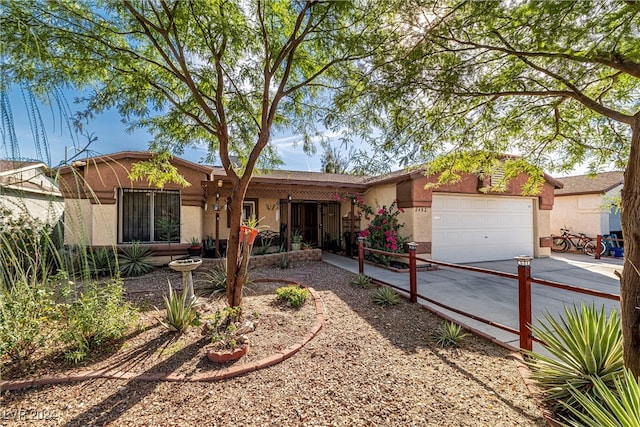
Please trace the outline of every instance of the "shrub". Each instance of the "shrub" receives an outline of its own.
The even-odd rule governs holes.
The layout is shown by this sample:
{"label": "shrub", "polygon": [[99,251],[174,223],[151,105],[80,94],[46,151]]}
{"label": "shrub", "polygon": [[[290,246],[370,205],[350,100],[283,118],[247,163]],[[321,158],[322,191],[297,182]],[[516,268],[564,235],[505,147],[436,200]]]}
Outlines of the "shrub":
{"label": "shrub", "polygon": [[594,387],[594,394],[586,393],[573,387],[570,388],[570,393],[580,406],[580,410],[563,402],[563,405],[572,415],[575,419],[565,417],[565,421],[571,426],[602,427],[621,427],[640,426],[640,384],[629,369],[624,374],[613,379],[614,391],[600,378],[595,378],[593,383]]}
{"label": "shrub", "polygon": [[395,291],[388,287],[385,286],[381,287],[373,294],[372,299],[374,303],[382,306],[389,305],[396,305],[401,303],[401,299],[399,295]]}
{"label": "shrub", "polygon": [[172,331],[182,332],[186,331],[191,326],[196,326],[200,325],[199,314],[195,309],[195,299],[187,300],[187,288],[183,289],[181,294],[174,293],[171,285],[169,282],[169,295],[163,295],[165,306],[167,313],[164,319],[159,322]]}
{"label": "shrub", "polygon": [[0,289],[0,356],[6,356],[12,361],[22,365],[27,364],[31,356],[40,348],[44,346],[53,339],[58,312],[55,302],[54,290],[59,281],[66,279],[66,275],[62,274],[53,277],[51,281],[37,281],[29,285],[21,281],[11,287],[4,289]]}
{"label": "shrub", "polygon": [[289,305],[294,308],[299,308],[303,305],[310,294],[309,290],[305,288],[295,285],[288,285],[290,286],[281,287],[275,290],[278,299],[284,301]]}
{"label": "shrub", "polygon": [[154,269],[154,265],[150,262],[151,252],[149,248],[140,244],[139,242],[134,242],[133,244],[122,248],[118,258],[119,268],[120,273],[125,277],[134,276],[138,276],[146,274],[150,272]]}
{"label": "shrub", "polygon": [[363,274],[359,274],[353,278],[349,283],[354,286],[356,286],[362,288],[370,288],[372,284],[371,279],[367,276]]}
{"label": "shrub", "polygon": [[[61,330],[61,340],[70,346],[70,350],[66,352],[65,356],[76,363],[86,358],[90,350],[101,345],[107,341],[121,338],[131,323],[136,318],[136,313],[130,304],[125,302],[122,296],[123,292],[121,280],[112,279],[105,284],[90,283],[79,296],[66,304],[65,317]],[[68,292],[69,297],[73,297],[73,292]]]}
{"label": "shrub", "polygon": [[609,388],[614,386],[613,380],[623,372],[622,339],[620,321],[617,313],[614,309],[607,319],[604,307],[599,311],[594,307],[582,304],[579,310],[575,305],[571,308],[565,307],[566,318],[555,319],[548,313],[544,315],[545,321],[541,321],[541,326],[532,328],[534,335],[541,339],[546,350],[550,353],[551,357],[531,352],[527,353],[527,364],[531,371],[531,377],[543,391],[546,399],[555,402],[556,409],[561,410],[568,406],[580,408],[571,390],[575,390],[595,398],[594,391],[594,382],[598,379],[602,380]]}
{"label": "shrub", "polygon": [[444,347],[457,347],[462,339],[469,335],[463,332],[461,326],[455,323],[447,321],[440,326],[434,336],[436,342],[439,346]]}
{"label": "shrub", "polygon": [[231,350],[247,342],[247,338],[244,334],[255,329],[253,322],[242,323],[242,311],[240,306],[230,307],[227,306],[220,310],[216,311],[213,319],[206,322],[203,333],[211,336],[211,341],[214,348],[218,350]]}

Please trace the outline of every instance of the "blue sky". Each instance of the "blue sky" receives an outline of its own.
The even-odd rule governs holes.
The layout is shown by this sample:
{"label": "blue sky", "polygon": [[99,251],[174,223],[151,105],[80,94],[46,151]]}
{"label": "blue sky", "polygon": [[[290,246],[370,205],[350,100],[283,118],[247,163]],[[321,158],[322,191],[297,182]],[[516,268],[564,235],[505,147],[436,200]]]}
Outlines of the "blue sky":
{"label": "blue sky", "polygon": [[[140,129],[130,132],[126,132],[126,127],[117,111],[108,111],[97,116],[86,125],[86,131],[98,139],[90,145],[90,156],[112,153],[127,150],[146,150],[152,137],[149,133]],[[65,159],[65,147],[69,147],[68,152],[69,157],[77,154],[78,150],[74,148],[74,139],[68,129],[61,125],[59,112],[47,106],[41,106],[41,115],[43,120],[51,158],[51,166],[59,165]],[[322,149],[319,148],[317,154],[310,157],[303,152],[301,136],[297,135],[276,134],[272,139],[272,144],[276,146],[280,156],[285,163],[281,168],[291,170],[320,171]],[[24,158],[43,160],[48,163],[36,150],[33,135],[29,121],[28,112],[19,90],[14,90],[9,94],[15,127],[16,137],[19,142],[20,156]],[[206,148],[200,149],[187,148],[181,157],[200,164],[207,154]],[[10,157],[9,151],[4,142],[0,150],[0,158]],[[75,144],[80,147],[86,145],[86,138],[81,136],[76,139]],[[72,103],[73,96],[68,96],[72,111],[80,110],[80,107]],[[336,136],[334,144],[340,144]],[[88,154],[82,153],[79,157],[84,157]]]}

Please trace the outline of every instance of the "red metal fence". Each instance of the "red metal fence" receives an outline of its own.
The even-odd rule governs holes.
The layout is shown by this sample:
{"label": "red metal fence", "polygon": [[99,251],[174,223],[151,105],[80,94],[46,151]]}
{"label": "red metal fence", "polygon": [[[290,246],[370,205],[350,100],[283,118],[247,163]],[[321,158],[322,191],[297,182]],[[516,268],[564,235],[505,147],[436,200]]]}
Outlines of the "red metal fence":
{"label": "red metal fence", "polygon": [[[409,264],[409,300],[415,303],[419,299],[449,311],[520,336],[520,349],[532,350],[533,341],[540,341],[533,336],[530,327],[532,322],[531,283],[540,285],[577,293],[613,300],[620,301],[619,295],[599,291],[551,281],[533,278],[531,274],[530,259],[523,258],[518,260],[518,273],[515,274],[486,269],[443,262],[417,257],[416,253],[417,245],[409,243],[409,254],[392,253],[364,247],[364,238],[358,238],[358,257],[359,273],[364,274],[364,252],[396,258],[408,258]],[[442,266],[513,279],[518,281],[519,328],[517,329],[465,312],[422,295],[417,292],[417,261],[421,261]],[[389,286],[406,292],[406,290],[393,284],[384,283]]]}

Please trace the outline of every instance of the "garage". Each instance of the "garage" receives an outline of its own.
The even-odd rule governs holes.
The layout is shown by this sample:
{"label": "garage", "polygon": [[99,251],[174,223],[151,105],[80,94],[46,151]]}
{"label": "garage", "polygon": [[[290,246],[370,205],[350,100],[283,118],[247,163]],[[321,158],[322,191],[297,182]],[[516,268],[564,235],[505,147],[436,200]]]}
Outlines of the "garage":
{"label": "garage", "polygon": [[432,201],[432,259],[455,263],[464,263],[508,259],[521,254],[533,255],[534,249],[533,205],[535,199],[518,197],[505,197],[480,195],[440,194],[434,193]]}

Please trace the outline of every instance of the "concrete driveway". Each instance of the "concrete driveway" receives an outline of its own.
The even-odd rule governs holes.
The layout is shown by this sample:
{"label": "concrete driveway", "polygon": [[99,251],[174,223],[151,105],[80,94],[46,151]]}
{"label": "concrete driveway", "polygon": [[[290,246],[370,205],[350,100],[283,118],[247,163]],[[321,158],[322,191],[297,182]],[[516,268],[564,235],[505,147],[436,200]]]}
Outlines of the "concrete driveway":
{"label": "concrete driveway", "polygon": [[[437,271],[417,272],[418,293],[434,300],[455,308],[517,329],[518,325],[518,309],[517,280],[445,267],[440,267]],[[599,260],[580,254],[563,254],[559,256],[555,255],[551,257],[532,260],[531,274],[535,278],[554,281],[615,294],[619,294],[619,281],[614,273],[615,270],[622,271],[623,259],[606,257]],[[534,283],[532,287],[532,311],[534,319],[541,316],[546,312],[556,315],[564,312],[564,306],[584,302],[588,304],[595,303],[598,308],[604,305],[609,310],[614,308],[619,311],[619,302],[542,286]],[[462,323],[481,331],[507,344],[518,347],[519,337],[510,333],[437,307],[433,307]],[[409,290],[409,273],[397,273],[365,264],[364,271],[366,275]],[[492,270],[517,274],[517,265],[515,260],[473,263],[468,265]],[[358,269],[356,260],[324,252],[323,257],[324,261],[356,273]],[[423,305],[432,306],[422,301]],[[541,350],[535,345],[534,350]]]}

